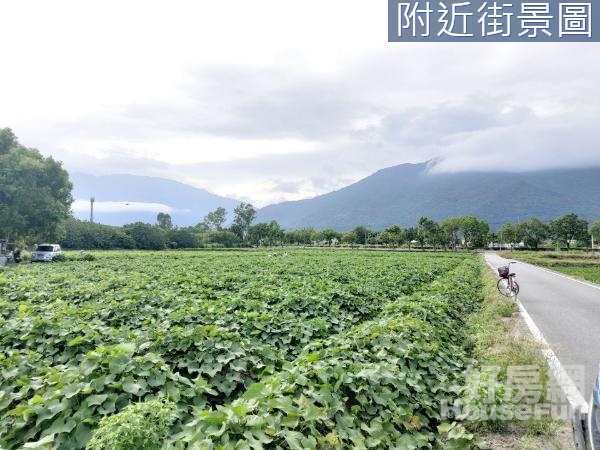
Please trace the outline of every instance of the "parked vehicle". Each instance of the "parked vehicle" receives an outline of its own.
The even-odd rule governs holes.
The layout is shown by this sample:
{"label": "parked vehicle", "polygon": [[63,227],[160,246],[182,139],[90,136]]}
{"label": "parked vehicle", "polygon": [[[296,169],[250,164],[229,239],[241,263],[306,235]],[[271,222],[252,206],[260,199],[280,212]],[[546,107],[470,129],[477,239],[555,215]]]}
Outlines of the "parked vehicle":
{"label": "parked vehicle", "polygon": [[50,262],[58,255],[62,253],[60,245],[56,244],[42,244],[37,246],[36,250],[32,252],[31,257],[31,262]]}

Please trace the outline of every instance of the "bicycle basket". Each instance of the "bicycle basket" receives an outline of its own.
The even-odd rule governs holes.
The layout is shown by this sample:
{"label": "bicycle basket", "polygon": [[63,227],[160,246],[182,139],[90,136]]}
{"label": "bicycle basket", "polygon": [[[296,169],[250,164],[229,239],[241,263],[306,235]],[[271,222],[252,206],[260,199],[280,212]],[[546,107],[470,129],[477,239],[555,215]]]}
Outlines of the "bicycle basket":
{"label": "bicycle basket", "polygon": [[497,269],[500,277],[503,278],[507,278],[509,275],[509,268],[506,266],[502,266],[504,267],[500,267]]}

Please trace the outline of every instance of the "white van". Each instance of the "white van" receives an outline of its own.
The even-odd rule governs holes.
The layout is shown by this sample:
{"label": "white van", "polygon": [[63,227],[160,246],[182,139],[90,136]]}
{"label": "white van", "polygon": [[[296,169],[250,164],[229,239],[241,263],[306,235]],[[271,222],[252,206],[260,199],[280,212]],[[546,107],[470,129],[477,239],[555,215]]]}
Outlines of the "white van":
{"label": "white van", "polygon": [[51,262],[54,257],[62,253],[60,245],[56,244],[42,244],[37,246],[36,250],[32,252],[31,257],[31,262]]}

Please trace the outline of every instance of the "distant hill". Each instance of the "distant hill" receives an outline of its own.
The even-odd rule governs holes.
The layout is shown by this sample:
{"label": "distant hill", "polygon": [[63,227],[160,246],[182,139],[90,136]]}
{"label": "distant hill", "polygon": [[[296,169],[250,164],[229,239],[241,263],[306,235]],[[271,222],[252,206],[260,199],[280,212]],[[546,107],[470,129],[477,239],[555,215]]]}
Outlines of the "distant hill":
{"label": "distant hill", "polygon": [[228,219],[231,220],[233,215],[232,210],[240,203],[235,200],[218,196],[207,191],[168,179],[129,175],[119,175],[97,176],[87,174],[76,173],[69,175],[74,186],[73,196],[76,200],[74,207],[74,215],[79,218],[89,220],[89,207],[83,202],[88,202],[90,197],[95,197],[95,222],[113,225],[121,225],[138,221],[154,223],[158,212],[167,212],[171,215],[174,224],[181,226],[195,225],[201,221],[207,213],[221,206],[229,210]]}
{"label": "distant hill", "polygon": [[337,191],[309,199],[271,205],[261,209],[258,215],[258,221],[277,220],[282,226],[289,229],[310,226],[320,229],[329,227],[342,231],[362,224],[379,230],[396,223],[406,227],[415,225],[419,217],[424,215],[437,220],[460,216],[471,215],[487,220],[494,229],[507,222],[514,222],[532,217],[549,220],[566,213],[574,212],[591,221],[600,218],[600,168],[550,170],[519,173],[485,172],[438,173],[428,170],[429,163],[416,164],[405,164],[383,169],[364,179]]}

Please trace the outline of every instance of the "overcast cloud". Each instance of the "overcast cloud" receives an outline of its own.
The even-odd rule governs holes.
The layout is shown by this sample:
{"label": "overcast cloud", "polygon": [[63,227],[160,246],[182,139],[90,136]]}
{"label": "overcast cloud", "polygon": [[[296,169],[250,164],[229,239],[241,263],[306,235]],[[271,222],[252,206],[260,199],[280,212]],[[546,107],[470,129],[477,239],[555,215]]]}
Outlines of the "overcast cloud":
{"label": "overcast cloud", "polygon": [[4,3],[0,42],[4,42],[0,76],[0,126],[11,126],[21,141],[63,161],[68,170],[95,174],[128,173],[167,177],[258,204],[309,197],[339,188],[389,165],[438,159],[436,170],[517,170],[600,165],[597,125],[600,111],[600,75],[599,44],[510,43],[502,44],[387,44],[387,4],[386,0],[327,1],[256,0],[252,2],[174,1],[52,1],[11,0]]}

